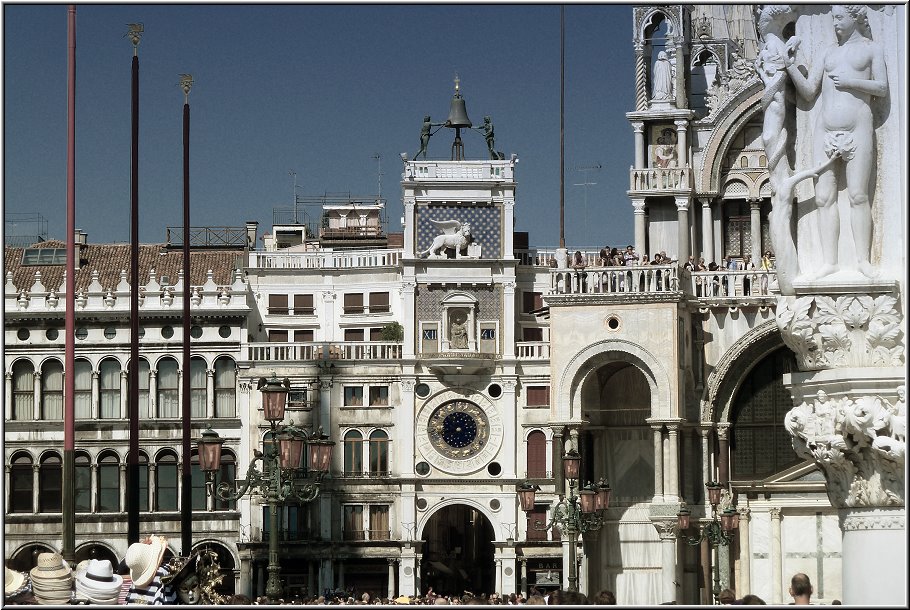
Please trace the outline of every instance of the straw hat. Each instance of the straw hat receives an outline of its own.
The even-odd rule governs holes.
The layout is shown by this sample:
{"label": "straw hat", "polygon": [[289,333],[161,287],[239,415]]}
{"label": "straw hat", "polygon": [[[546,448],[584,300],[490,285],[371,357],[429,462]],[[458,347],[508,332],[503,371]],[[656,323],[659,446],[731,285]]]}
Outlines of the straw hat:
{"label": "straw hat", "polygon": [[178,586],[191,574],[195,574],[197,569],[197,563],[201,553],[196,551],[187,558],[172,558],[168,565],[170,574],[161,578],[163,584],[173,583]]}
{"label": "straw hat", "polygon": [[27,583],[27,579],[25,574],[5,567],[4,590],[4,595],[10,597],[18,593]]}
{"label": "straw hat", "polygon": [[33,583],[37,584],[41,583],[51,585],[56,581],[61,580],[70,580],[72,577],[72,570],[64,561],[62,557],[59,553],[41,553],[38,557],[37,564],[30,572]]}
{"label": "straw hat", "polygon": [[113,566],[109,560],[101,560],[91,559],[83,572],[78,570],[75,579],[75,585],[77,596],[84,597],[97,603],[116,603],[123,581],[122,576],[113,573]]}
{"label": "straw hat", "polygon": [[134,585],[138,587],[144,587],[152,581],[161,563],[166,547],[166,538],[159,536],[150,536],[150,542],[137,542],[129,546],[125,557],[125,561],[130,571],[130,576]]}
{"label": "straw hat", "polygon": [[394,600],[396,604],[409,604],[411,603],[411,599],[407,596],[402,595]]}

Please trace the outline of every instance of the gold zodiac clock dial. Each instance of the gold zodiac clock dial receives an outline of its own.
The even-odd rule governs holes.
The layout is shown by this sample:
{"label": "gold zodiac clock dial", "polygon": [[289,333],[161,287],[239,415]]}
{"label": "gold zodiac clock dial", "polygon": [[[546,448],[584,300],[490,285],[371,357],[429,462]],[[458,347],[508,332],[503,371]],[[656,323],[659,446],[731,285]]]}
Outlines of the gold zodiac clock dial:
{"label": "gold zodiac clock dial", "polygon": [[458,460],[467,459],[479,454],[485,447],[490,435],[489,423],[483,410],[470,402],[455,400],[446,403],[436,408],[430,415],[427,427],[428,436],[434,449],[441,454],[449,458]]}

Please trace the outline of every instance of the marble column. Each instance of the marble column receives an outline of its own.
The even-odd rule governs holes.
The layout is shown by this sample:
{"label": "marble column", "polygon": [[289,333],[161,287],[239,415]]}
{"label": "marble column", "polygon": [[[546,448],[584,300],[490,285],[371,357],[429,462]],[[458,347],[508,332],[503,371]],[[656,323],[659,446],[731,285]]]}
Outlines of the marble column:
{"label": "marble column", "polygon": [[632,202],[634,210],[634,229],[635,243],[634,245],[636,253],[640,256],[647,251],[647,230],[645,214],[645,200],[642,198],[633,198]]}
{"label": "marble column", "polygon": [[689,219],[688,212],[690,201],[689,196],[675,197],[677,212],[677,259],[682,263],[686,261],[691,252],[689,241]]}
{"label": "marble column", "polygon": [[688,167],[688,156],[687,133],[688,121],[684,120],[675,120],[674,123],[676,128],[677,138],[677,157],[676,164],[680,167]]}
{"label": "marble column", "polygon": [[[96,370],[91,371],[91,410],[93,419],[100,419],[100,386],[99,381],[100,373]],[[36,400],[36,408],[40,407],[39,406]]]}
{"label": "marble column", "polygon": [[501,558],[497,558],[494,560],[495,564],[495,577],[494,592],[498,593],[502,592],[503,574],[502,575],[503,566],[503,562]]}
{"label": "marble column", "polygon": [[32,500],[33,506],[32,512],[36,515],[39,511],[39,497],[40,481],[39,477],[40,471],[40,464],[36,462],[32,467],[33,469],[33,496]]}
{"label": "marble column", "polygon": [[564,426],[552,426],[553,435],[552,446],[552,459],[551,468],[555,484],[556,493],[561,495],[565,493],[565,480],[564,471],[562,463],[563,449],[563,436]]}
{"label": "marble column", "polygon": [[711,460],[713,456],[710,447],[710,440],[711,428],[707,425],[703,425],[699,430],[701,437],[702,463],[702,480],[699,489],[703,491],[703,485],[707,482],[712,480],[712,467]]}
{"label": "marble column", "polygon": [[388,572],[387,593],[387,597],[390,601],[397,597],[395,586],[396,566],[397,560],[393,559],[388,559]]}
{"label": "marble column", "polygon": [[769,509],[771,521],[771,560],[772,582],[772,598],[769,603],[775,604],[779,604],[783,603],[782,590],[783,577],[782,570],[782,553],[781,524],[782,510],[778,507],[773,507]]}
{"label": "marble column", "polygon": [[673,56],[675,59],[675,81],[674,85],[675,99],[675,104],[678,109],[684,109],[688,107],[687,95],[685,78],[686,68],[685,70],[684,45],[685,37],[678,35],[671,38],[673,47]]}
{"label": "marble column", "polygon": [[642,40],[634,42],[636,85],[635,106],[637,111],[642,111],[647,110],[647,66],[646,59],[644,55],[644,48]]}
{"label": "marble column", "polygon": [[679,487],[679,446],[678,439],[679,423],[667,424],[669,457],[666,488],[667,494],[664,501],[676,502],[680,502]]}
{"label": "marble column", "polygon": [[661,558],[661,566],[662,598],[660,603],[669,602],[677,602],[676,570],[677,562],[677,545],[678,541],[675,521],[666,520],[655,523],[660,538]]}
{"label": "marble column", "polygon": [[527,559],[523,557],[519,558],[521,572],[520,579],[521,591],[526,600],[528,598],[529,588],[527,566]]}
{"label": "marble column", "polygon": [[644,123],[641,121],[632,121],[631,124],[633,129],[635,154],[634,159],[634,169],[644,169],[646,164],[645,161],[646,157],[645,156],[646,145],[644,137]]}
{"label": "marble column", "polygon": [[906,608],[906,587],[907,547],[905,510],[891,507],[886,509],[859,507],[839,510],[840,524],[843,534],[842,544],[843,582],[842,586],[843,604],[850,605],[886,606],[899,602]]}
{"label": "marble column", "polygon": [[737,586],[738,598],[751,592],[751,546],[750,539],[749,524],[751,517],[751,510],[747,507],[738,508],[739,518],[739,526],[737,535],[740,550],[739,577],[737,581]]}
{"label": "marble column", "polygon": [[42,419],[41,408],[41,371],[36,370],[33,374],[33,419],[37,421]]}
{"label": "marble column", "polygon": [[129,419],[128,404],[129,393],[128,390],[128,369],[124,369],[121,372],[120,397],[121,395],[120,406],[120,419]]}
{"label": "marble column", "polygon": [[12,372],[7,372],[5,375],[5,406],[6,404],[5,413],[5,419],[8,421],[13,419],[13,391],[12,387],[13,383],[13,377]]}
{"label": "marble column", "polygon": [[206,410],[207,416],[210,420],[216,416],[215,409],[215,400],[214,379],[215,369],[206,369]]}
{"label": "marble column", "polygon": [[654,452],[654,496],[653,503],[662,503],[664,494],[664,479],[663,466],[664,458],[662,434],[663,424],[651,425],[653,434]]}
{"label": "marble column", "polygon": [[240,564],[239,581],[235,590],[237,593],[252,596],[251,585],[251,556],[249,551],[244,550],[239,552]]}
{"label": "marble column", "polygon": [[711,200],[708,198],[701,199],[702,207],[701,214],[702,212],[702,250],[701,255],[705,260],[706,265],[714,260],[713,220],[712,215]]}
{"label": "marble column", "polygon": [[751,253],[751,260],[755,267],[759,269],[761,262],[762,254],[761,250],[762,246],[761,241],[761,221],[760,217],[761,203],[761,199],[750,199],[748,202],[750,206]]}
{"label": "marble column", "polygon": [[729,481],[729,446],[728,433],[730,425],[729,422],[718,422],[717,426],[718,442],[718,458],[717,471],[718,481],[722,486],[726,486]]}

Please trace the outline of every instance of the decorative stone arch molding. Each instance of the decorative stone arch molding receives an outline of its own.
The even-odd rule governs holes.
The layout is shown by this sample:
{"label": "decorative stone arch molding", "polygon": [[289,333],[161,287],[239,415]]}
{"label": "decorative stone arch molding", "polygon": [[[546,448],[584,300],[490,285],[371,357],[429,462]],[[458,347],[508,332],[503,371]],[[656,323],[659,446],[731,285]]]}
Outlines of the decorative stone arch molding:
{"label": "decorative stone arch molding", "polygon": [[663,16],[668,25],[666,35],[668,39],[678,36],[682,36],[684,31],[682,25],[682,12],[678,6],[652,6],[650,7],[635,7],[634,11],[635,17],[635,38],[634,42],[644,42],[647,38],[645,32],[647,28],[653,24],[654,18],[658,14]]}
{"label": "decorative stone arch molding", "polygon": [[[729,421],[732,398],[737,392],[744,377],[763,357],[784,345],[775,319],[771,319],[754,328],[748,332],[721,356],[719,365],[710,373],[706,382],[702,401],[701,418],[703,422],[724,422]],[[717,400],[725,401],[719,405]]]}
{"label": "decorative stone arch molding", "polygon": [[[669,375],[665,368],[655,356],[639,345],[625,340],[609,339],[590,344],[573,356],[557,380],[557,385],[554,397],[557,410],[555,420],[563,422],[574,421],[581,421],[580,410],[581,389],[588,377],[602,365],[614,362],[625,362],[631,364],[640,370],[647,380],[651,393],[651,417],[665,419],[676,417],[671,411],[674,404],[670,393],[671,383]],[[577,405],[577,412],[573,409],[573,405]]]}
{"label": "decorative stone arch molding", "polygon": [[757,81],[741,91],[723,107],[718,116],[715,127],[706,143],[701,170],[696,176],[696,190],[701,193],[707,193],[716,194],[720,192],[722,172],[724,157],[735,137],[743,126],[761,112],[761,99],[764,87]]}
{"label": "decorative stone arch molding", "polygon": [[479,511],[490,523],[495,535],[495,531],[501,531],[501,524],[488,507],[472,499],[463,497],[461,498],[450,498],[442,500],[427,509],[418,521],[416,528],[415,540],[422,540],[423,530],[433,516],[444,508],[455,505],[466,505]]}

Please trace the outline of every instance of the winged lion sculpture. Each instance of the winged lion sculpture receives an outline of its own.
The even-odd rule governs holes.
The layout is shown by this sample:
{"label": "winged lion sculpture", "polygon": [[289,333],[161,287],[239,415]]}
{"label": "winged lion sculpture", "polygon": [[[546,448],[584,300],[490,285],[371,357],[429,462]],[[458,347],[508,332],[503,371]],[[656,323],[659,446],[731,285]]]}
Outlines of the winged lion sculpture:
{"label": "winged lion sculpture", "polygon": [[432,243],[428,249],[417,253],[422,257],[429,256],[440,257],[444,249],[452,248],[459,252],[466,248],[472,240],[470,225],[457,220],[448,220],[442,221],[430,220],[442,233],[434,238]]}

